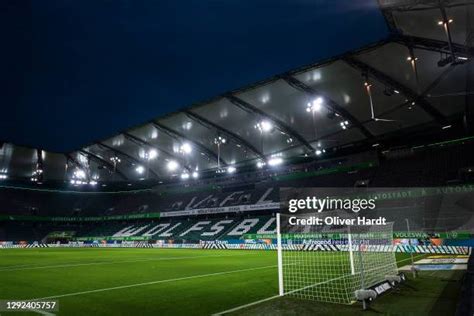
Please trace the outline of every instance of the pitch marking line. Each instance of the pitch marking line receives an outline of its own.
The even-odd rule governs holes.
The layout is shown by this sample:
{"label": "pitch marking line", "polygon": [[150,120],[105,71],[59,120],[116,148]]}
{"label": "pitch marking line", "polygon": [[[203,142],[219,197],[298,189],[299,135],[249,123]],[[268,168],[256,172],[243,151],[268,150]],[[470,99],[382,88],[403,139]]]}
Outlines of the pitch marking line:
{"label": "pitch marking line", "polygon": [[56,314],[49,312],[41,310],[28,310],[34,312],[47,316],[56,316]]}
{"label": "pitch marking line", "polygon": [[[276,295],[269,297],[256,301],[242,305],[238,306],[234,308],[219,312],[212,315],[213,316],[218,316],[233,312],[262,303],[281,297],[280,295]],[[346,277],[344,274],[343,276],[325,281],[310,285],[305,287],[301,289],[297,289],[286,293],[283,295],[286,295],[294,293],[308,288],[313,287],[324,284],[341,279]],[[407,258],[396,262],[398,263],[406,261],[411,260],[411,258]],[[415,256],[414,259],[425,255],[423,254],[421,255]],[[375,269],[370,269],[373,270]]]}
{"label": "pitch marking line", "polygon": [[140,259],[117,261],[94,262],[88,263],[67,264],[44,266],[31,266],[33,267],[17,266],[4,268],[0,268],[0,273],[6,271],[19,271],[26,270],[49,269],[76,267],[80,266],[101,265],[113,264],[130,263],[138,262],[157,261],[179,260],[188,259],[203,258],[218,257],[222,257],[243,256],[250,255],[248,254],[235,254],[233,255],[220,255],[198,256],[175,257],[161,258],[154,258]]}
{"label": "pitch marking line", "polygon": [[45,300],[61,298],[81,295],[109,291],[138,287],[159,284],[173,282],[195,279],[222,275],[238,273],[242,272],[259,270],[272,268],[276,268],[278,265],[269,265],[271,266],[266,266],[254,268],[241,269],[235,270],[218,272],[206,274],[196,275],[185,277],[161,280],[141,283],[132,284],[120,286],[99,289],[70,293],[51,296],[33,299],[30,300]]}

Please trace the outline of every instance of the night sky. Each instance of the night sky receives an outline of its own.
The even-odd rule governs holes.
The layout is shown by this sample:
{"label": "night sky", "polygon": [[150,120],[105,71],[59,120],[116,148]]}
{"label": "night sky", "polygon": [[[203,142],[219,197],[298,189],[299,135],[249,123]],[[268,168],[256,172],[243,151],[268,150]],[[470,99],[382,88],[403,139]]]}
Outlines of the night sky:
{"label": "night sky", "polygon": [[109,137],[122,130],[233,89],[239,88],[283,72],[380,40],[389,34],[375,0],[214,0],[185,1],[133,0],[1,0],[0,5],[0,110],[0,140],[55,151],[69,151],[96,140]]}

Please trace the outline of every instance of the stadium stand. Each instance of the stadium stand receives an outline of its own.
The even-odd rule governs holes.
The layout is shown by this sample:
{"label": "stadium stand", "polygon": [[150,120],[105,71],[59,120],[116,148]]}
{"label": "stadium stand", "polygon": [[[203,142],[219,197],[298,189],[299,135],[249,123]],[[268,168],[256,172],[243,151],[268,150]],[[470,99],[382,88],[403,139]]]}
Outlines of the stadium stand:
{"label": "stadium stand", "polygon": [[[240,206],[253,206],[262,203],[279,203],[279,187],[315,187],[319,186],[350,187],[358,186],[377,187],[396,187],[401,185],[422,186],[440,186],[454,184],[469,183],[471,170],[474,170],[474,154],[471,142],[440,144],[401,151],[397,150],[380,152],[375,161],[373,152],[364,157],[370,157],[370,161],[357,161],[352,157],[292,167],[273,174],[269,183],[267,175],[262,175],[256,182],[254,177],[251,184],[238,178],[223,185],[211,188],[205,185],[187,187],[187,193],[178,185],[155,189],[112,193],[108,192],[82,193],[64,191],[30,190],[19,188],[0,188],[0,213],[3,215],[0,228],[1,239],[10,240],[43,240],[50,231],[72,230],[76,232],[76,237],[125,235],[130,236],[139,236],[159,225],[167,225],[166,229],[177,225],[171,233],[161,237],[159,233],[166,230],[157,228],[149,237],[159,237],[180,240],[202,240],[240,238],[245,233],[255,233],[269,220],[276,209],[258,209],[246,215],[238,212],[229,217],[224,213],[215,215],[195,216],[190,217],[185,211]],[[93,219],[89,222],[72,223],[65,220],[34,222],[21,220],[21,216],[54,216],[78,218],[90,216],[107,216],[144,214],[160,212],[162,218],[143,221],[130,219],[125,221],[115,220],[104,222]],[[401,217],[412,218],[414,227],[427,226],[426,222],[417,224],[421,218],[427,218],[426,213],[422,216],[412,210],[397,209],[397,213]],[[246,221],[250,221],[249,216],[257,216],[258,223],[249,230],[240,234],[233,234],[231,230]],[[137,229],[137,233],[127,235],[121,231],[127,227]],[[441,228],[459,225],[456,221],[450,224],[443,223]],[[433,228],[440,228],[438,223],[428,223]],[[173,214],[182,216],[166,217]]]}

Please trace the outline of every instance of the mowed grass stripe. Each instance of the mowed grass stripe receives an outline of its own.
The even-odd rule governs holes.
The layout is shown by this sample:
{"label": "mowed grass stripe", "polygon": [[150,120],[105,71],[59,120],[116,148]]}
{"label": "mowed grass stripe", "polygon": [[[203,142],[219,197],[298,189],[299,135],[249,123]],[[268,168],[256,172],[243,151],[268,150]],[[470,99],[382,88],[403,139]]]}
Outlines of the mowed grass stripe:
{"label": "mowed grass stripe", "polygon": [[245,256],[250,254],[232,254],[230,255],[212,255],[190,256],[171,257],[159,258],[147,258],[127,260],[115,261],[106,261],[83,263],[73,263],[56,265],[42,266],[20,266],[14,267],[0,268],[0,272],[11,271],[31,270],[44,269],[52,269],[74,267],[97,265],[119,264],[140,262],[155,261],[180,260],[191,259],[207,258],[218,257],[226,257]]}
{"label": "mowed grass stripe", "polygon": [[277,265],[272,265],[268,266],[258,267],[243,269],[217,272],[213,273],[205,274],[176,278],[139,283],[126,285],[113,287],[90,290],[72,293],[69,293],[38,298],[32,299],[30,300],[41,300],[56,299],[66,297],[75,296],[94,293],[117,290],[139,287],[158,284],[164,283],[181,281],[216,276],[245,272],[249,271],[253,271],[272,268],[277,268]]}
{"label": "mowed grass stripe", "polygon": [[[272,252],[248,251],[232,251],[175,249],[171,251],[156,249],[149,251],[145,249],[136,251],[132,249],[121,251],[114,256],[117,260],[122,257],[125,262],[131,256],[135,257],[141,252],[141,257],[149,253],[152,258],[182,257],[194,257],[200,254],[199,258],[192,258],[184,260],[154,260],[112,265],[103,265],[81,266],[62,269],[26,270],[0,273],[2,287],[0,287],[0,299],[25,299],[50,296],[55,294],[72,293],[111,287],[198,275],[272,265],[276,264],[276,254]],[[13,255],[18,259],[17,264],[24,262],[24,252],[9,253],[12,257],[10,262],[13,263]],[[50,262],[51,266],[57,258],[61,258],[62,252],[58,251],[47,260],[43,260],[44,265]],[[97,252],[97,258],[106,257],[111,258],[107,248]],[[68,255],[68,261],[77,260],[83,253],[79,250],[76,255]],[[140,293],[143,291],[131,289],[125,293]],[[107,303],[105,302],[94,302],[93,306]],[[181,293],[187,291],[187,285],[182,288]],[[31,251],[30,256],[35,257],[35,253]],[[207,284],[213,284],[213,280]],[[109,296],[114,294],[104,294]],[[254,273],[258,274],[259,270]]]}

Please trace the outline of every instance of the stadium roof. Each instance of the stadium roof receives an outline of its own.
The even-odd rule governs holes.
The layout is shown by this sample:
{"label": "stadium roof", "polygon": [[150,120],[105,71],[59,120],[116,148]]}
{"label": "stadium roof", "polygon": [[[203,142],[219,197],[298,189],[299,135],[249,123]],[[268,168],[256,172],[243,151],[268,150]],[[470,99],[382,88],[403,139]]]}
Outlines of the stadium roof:
{"label": "stadium roof", "polygon": [[209,100],[127,130],[111,138],[102,140],[66,154],[48,152],[4,143],[0,151],[0,176],[49,180],[67,180],[75,178],[87,181],[139,180],[145,178],[167,179],[172,176],[192,177],[193,173],[207,170],[226,171],[230,167],[252,164],[276,164],[295,157],[323,157],[327,153],[359,144],[374,146],[400,133],[429,128],[445,129],[462,117],[472,90],[474,23],[474,1],[404,1],[378,1],[392,33],[388,39],[342,55],[286,73],[235,91],[228,92]]}

